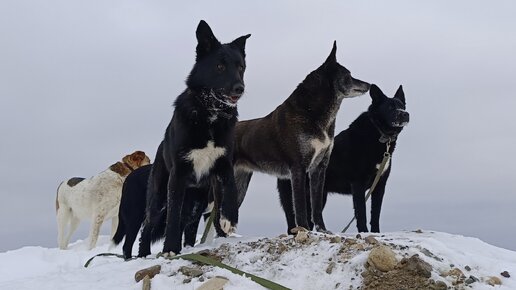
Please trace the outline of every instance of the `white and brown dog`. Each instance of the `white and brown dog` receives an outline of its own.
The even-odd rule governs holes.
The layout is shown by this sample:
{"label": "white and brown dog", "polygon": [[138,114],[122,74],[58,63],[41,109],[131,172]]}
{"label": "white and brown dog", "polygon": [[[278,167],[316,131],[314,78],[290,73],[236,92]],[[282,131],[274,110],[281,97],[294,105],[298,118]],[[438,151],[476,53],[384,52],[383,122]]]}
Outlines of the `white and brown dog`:
{"label": "white and brown dog", "polygon": [[[67,181],[60,184],[57,190],[56,205],[56,209],[58,229],[58,244],[60,249],[66,249],[72,234],[76,230],[80,220],[91,220],[92,222],[89,238],[89,249],[94,248],[96,244],[102,223],[107,219],[112,218],[112,236],[116,230],[118,225],[118,214],[122,188],[125,178],[134,170],[151,162],[149,158],[143,151],[135,151],[135,152],[122,158],[122,162],[118,162],[112,165],[106,170],[88,179],[79,177],[72,178]],[[69,231],[65,233],[66,229],[69,224]]]}

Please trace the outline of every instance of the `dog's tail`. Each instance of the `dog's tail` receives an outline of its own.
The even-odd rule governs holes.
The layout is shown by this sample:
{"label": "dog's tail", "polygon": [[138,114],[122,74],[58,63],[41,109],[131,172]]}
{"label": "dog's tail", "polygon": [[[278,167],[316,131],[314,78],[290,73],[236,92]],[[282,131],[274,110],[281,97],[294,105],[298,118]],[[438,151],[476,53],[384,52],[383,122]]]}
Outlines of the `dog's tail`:
{"label": "dog's tail", "polygon": [[113,245],[118,245],[122,240],[126,234],[125,229],[125,225],[121,215],[119,215],[119,221],[117,229],[112,239],[112,242],[115,244]]}
{"label": "dog's tail", "polygon": [[56,191],[56,197],[55,201],[56,213],[57,214],[58,209],[59,211],[59,206],[60,208],[58,197],[59,199],[59,190],[61,186],[64,183],[62,182],[61,182]]}

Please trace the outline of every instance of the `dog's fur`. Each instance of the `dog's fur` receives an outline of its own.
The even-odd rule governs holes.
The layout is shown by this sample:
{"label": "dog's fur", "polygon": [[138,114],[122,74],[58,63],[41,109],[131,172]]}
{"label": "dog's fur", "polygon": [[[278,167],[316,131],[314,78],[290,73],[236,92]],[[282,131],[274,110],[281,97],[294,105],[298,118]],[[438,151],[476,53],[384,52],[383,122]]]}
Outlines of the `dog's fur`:
{"label": "dog's fur", "polygon": [[[357,221],[357,228],[359,232],[368,232],[367,226],[365,192],[370,188],[377,173],[387,147],[387,143],[391,144],[389,151],[392,155],[396,145],[397,136],[409,121],[409,115],[405,110],[405,97],[401,85],[393,98],[387,98],[376,85],[371,85],[370,92],[372,102],[367,111],[361,114],[350,126],[335,137],[334,146],[326,172],[326,177],[323,202],[326,203],[328,192],[344,194],[353,194],[354,214]],[[386,184],[391,170],[391,161],[386,166],[375,189],[372,193],[371,220],[371,232],[380,232],[379,224],[380,212]],[[295,226],[294,214],[290,200],[291,192],[290,183],[286,180],[278,179],[278,188],[283,208],[285,212],[289,229]]]}
{"label": "dog's fur", "polygon": [[[91,220],[92,222],[89,238],[89,248],[91,249],[95,247],[98,237],[100,228],[105,219],[112,218],[112,235],[115,231],[118,223],[118,212],[121,195],[122,185],[125,179],[130,172],[142,166],[150,163],[149,158],[141,151],[137,151],[122,158],[122,162],[118,162],[112,165],[106,170],[88,179],[77,177],[72,178],[67,181],[60,184],[57,191],[56,204],[56,209],[58,229],[58,244],[60,249],[66,249],[72,234],[76,230],[80,220]],[[69,229],[66,233],[66,229],[69,224]]]}
{"label": "dog's fur", "polygon": [[[117,230],[112,240],[116,246],[125,238],[123,246],[123,255],[126,260],[132,258],[132,247],[143,222],[145,215],[146,193],[148,184],[148,180],[152,165],[145,165],[135,170],[128,175],[123,185],[119,211],[118,215],[119,219]],[[188,188],[185,196],[183,216],[182,218],[184,227],[185,245],[193,246],[195,242],[199,221],[207,203],[205,193],[197,188]],[[164,214],[159,227],[164,229],[165,225],[165,216]]]}
{"label": "dog's fur", "polygon": [[162,223],[162,207],[166,205],[165,239],[163,249],[164,255],[178,254],[181,250],[182,235],[185,225],[181,217],[190,214],[184,204],[186,188],[198,188],[207,199],[210,184],[215,187],[216,197],[215,202],[220,214],[217,220],[226,234],[234,230],[238,221],[237,194],[234,181],[232,157],[233,153],[234,126],[237,120],[237,102],[244,90],[243,78],[245,67],[245,42],[250,35],[241,36],[229,44],[222,44],[216,39],[207,23],[201,20],[197,28],[196,34],[198,42],[196,50],[196,62],[186,82],[188,88],[176,99],[174,113],[171,121],[166,130],[164,139],[157,151],[156,160],[152,167],[148,184],[146,217],[142,231],[138,256],[142,257],[150,254],[150,244],[163,236]]}
{"label": "dog's fur", "polygon": [[[370,88],[368,83],[352,78],[349,71],[336,61],[336,43],[334,43],[332,51],[324,63],[314,71],[310,73],[288,98],[285,102],[268,115],[262,118],[239,122],[236,127],[235,134],[235,177],[239,194],[239,202],[243,201],[253,171],[257,171],[277,176],[277,177],[290,180],[294,188],[293,199],[296,226],[308,229],[309,219],[314,222],[318,231],[326,231],[322,213],[323,187],[325,176],[325,171],[333,144],[333,140],[336,114],[343,99],[362,95]],[[308,195],[313,205],[312,217],[307,216],[305,185],[307,174],[310,186]]]}

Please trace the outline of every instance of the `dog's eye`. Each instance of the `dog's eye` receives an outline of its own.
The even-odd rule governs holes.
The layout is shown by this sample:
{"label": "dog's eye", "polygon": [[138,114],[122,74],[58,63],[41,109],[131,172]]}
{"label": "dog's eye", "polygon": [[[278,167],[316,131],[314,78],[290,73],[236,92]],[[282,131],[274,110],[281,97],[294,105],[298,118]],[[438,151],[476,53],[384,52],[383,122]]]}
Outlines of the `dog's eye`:
{"label": "dog's eye", "polygon": [[241,65],[239,65],[238,68],[239,72],[243,72],[244,71],[244,67]]}
{"label": "dog's eye", "polygon": [[225,68],[225,65],[221,64],[218,64],[217,66],[217,70],[221,72],[225,70],[226,66]]}

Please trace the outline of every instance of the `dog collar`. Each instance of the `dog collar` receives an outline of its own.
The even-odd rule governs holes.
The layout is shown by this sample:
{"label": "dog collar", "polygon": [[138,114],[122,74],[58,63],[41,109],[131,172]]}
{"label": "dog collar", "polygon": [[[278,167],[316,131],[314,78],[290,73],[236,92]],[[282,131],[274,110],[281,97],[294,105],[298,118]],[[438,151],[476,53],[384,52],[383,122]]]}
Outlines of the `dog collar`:
{"label": "dog collar", "polygon": [[127,167],[132,173],[134,170],[130,165],[125,162],[123,162],[123,165]]}
{"label": "dog collar", "polygon": [[380,137],[378,141],[381,143],[390,143],[396,141],[397,137],[398,134],[390,135],[385,133],[371,116],[369,114],[369,118],[374,127],[375,127],[380,134]]}

